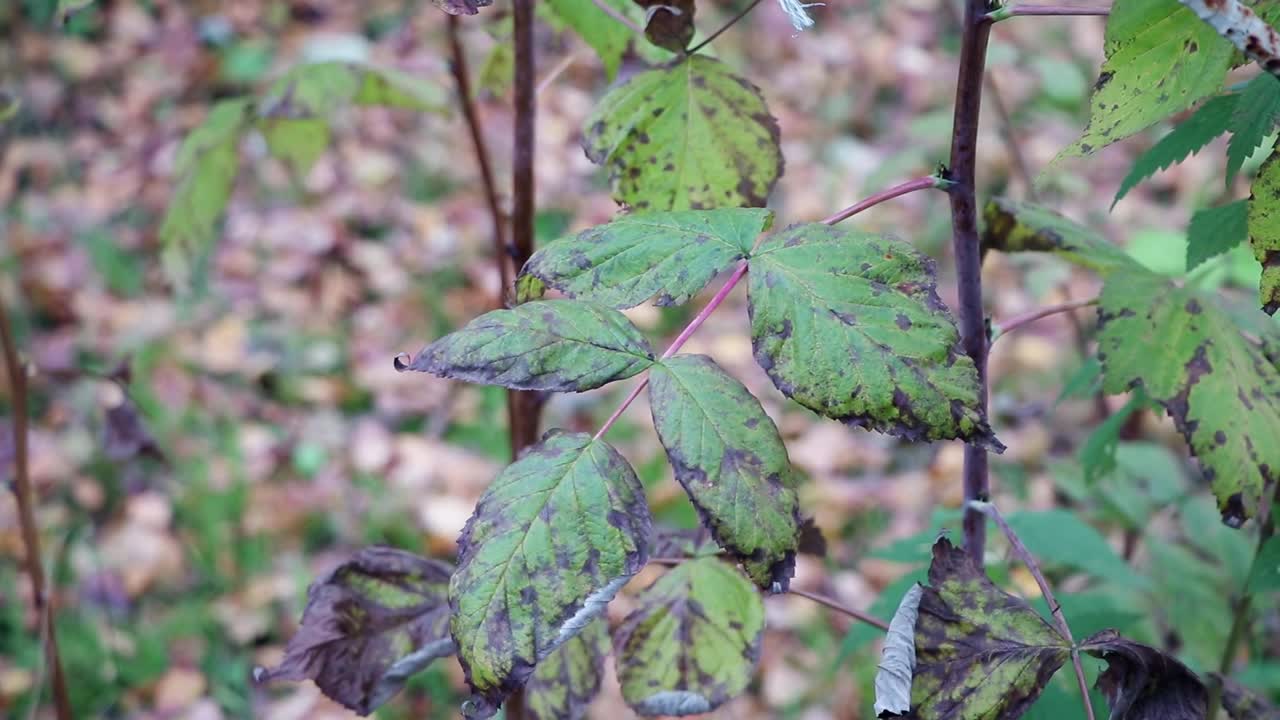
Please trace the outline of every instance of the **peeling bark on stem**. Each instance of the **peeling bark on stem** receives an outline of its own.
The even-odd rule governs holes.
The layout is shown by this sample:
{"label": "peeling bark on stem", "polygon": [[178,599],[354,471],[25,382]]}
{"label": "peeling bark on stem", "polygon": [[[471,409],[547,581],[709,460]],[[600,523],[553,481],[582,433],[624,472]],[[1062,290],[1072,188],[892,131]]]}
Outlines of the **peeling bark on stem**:
{"label": "peeling bark on stem", "polygon": [[1280,77],[1280,34],[1252,10],[1236,0],[1180,0],[1181,4],[1187,7],[1266,71]]}
{"label": "peeling bark on stem", "polygon": [[[988,6],[983,0],[966,0],[962,28],[962,40],[953,124],[949,179],[955,183],[950,189],[954,248],[959,294],[958,313],[963,348],[975,364],[979,381],[978,407],[985,413],[987,406],[987,360],[988,348],[981,288],[981,250],[977,224],[976,191],[976,148],[986,54],[991,25],[987,18]],[[988,458],[985,449],[966,444],[964,451],[963,483],[965,501],[984,500],[988,497]],[[978,567],[982,567],[985,542],[985,524],[980,513],[968,507],[963,520],[965,548]]]}

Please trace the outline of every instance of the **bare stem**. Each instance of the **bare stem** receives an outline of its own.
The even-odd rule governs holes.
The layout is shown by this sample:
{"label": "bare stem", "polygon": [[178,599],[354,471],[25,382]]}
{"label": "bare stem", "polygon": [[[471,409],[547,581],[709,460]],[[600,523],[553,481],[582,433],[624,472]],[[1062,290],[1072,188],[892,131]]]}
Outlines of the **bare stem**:
{"label": "bare stem", "polygon": [[1098,298],[1084,300],[1078,300],[1045,307],[1019,315],[997,324],[993,322],[991,344],[1006,334],[1020,329],[1046,317],[1069,312],[1098,304]]}
{"label": "bare stem", "polygon": [[991,22],[997,22],[1019,16],[1108,16],[1111,11],[1110,7],[1095,7],[1044,5],[1016,5],[1004,7],[987,14],[985,19]]}
{"label": "bare stem", "polygon": [[39,538],[39,531],[34,510],[34,495],[29,473],[28,442],[27,389],[25,365],[20,362],[4,303],[0,299],[0,343],[7,372],[13,413],[12,436],[14,459],[13,489],[18,510],[20,528],[26,555],[26,567],[32,588],[34,604],[44,644],[45,657],[52,682],[53,696],[57,720],[72,720],[72,711],[58,647],[54,618],[53,604],[46,584]]}
{"label": "bare stem", "polygon": [[[985,415],[987,407],[987,340],[982,296],[981,275],[982,256],[977,223],[976,196],[976,149],[985,66],[985,59],[991,24],[987,19],[988,6],[985,0],[966,0],[962,23],[962,39],[953,124],[949,179],[955,183],[950,189],[953,235],[953,250],[957,271],[959,323],[964,351],[974,362],[978,378],[978,410]],[[985,449],[967,444],[964,449],[963,490],[966,501],[985,500],[989,494],[988,459]],[[977,566],[982,567],[985,542],[985,525],[980,514],[968,508],[963,521],[966,550]]]}
{"label": "bare stem", "polygon": [[982,501],[968,501],[966,505],[966,509],[975,511],[992,519],[1007,538],[1013,551],[1030,571],[1050,609],[1060,632],[1072,647],[1071,653],[1075,672],[1088,719],[1094,720],[1095,716],[1092,706],[1088,686],[1073,637],[1060,605],[1043,575],[1035,559],[993,503]]}
{"label": "bare stem", "polygon": [[753,0],[747,6],[727,22],[701,42],[696,45],[692,48],[686,51],[686,55],[693,55],[716,39],[722,34],[745,17],[763,1],[761,0]]}
{"label": "bare stem", "polygon": [[919,190],[933,188],[944,188],[949,185],[948,181],[936,176],[927,176],[908,181],[875,194],[821,221],[823,224],[834,225],[862,212],[867,209],[891,199]]}

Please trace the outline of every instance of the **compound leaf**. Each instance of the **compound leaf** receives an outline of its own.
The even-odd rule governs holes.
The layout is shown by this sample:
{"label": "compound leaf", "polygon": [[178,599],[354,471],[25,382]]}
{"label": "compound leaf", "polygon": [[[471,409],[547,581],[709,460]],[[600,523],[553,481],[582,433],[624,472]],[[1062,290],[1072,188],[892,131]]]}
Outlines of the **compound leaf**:
{"label": "compound leaf", "polygon": [[915,628],[916,665],[912,691],[913,716],[922,720],[1016,718],[1028,710],[1069,654],[1071,645],[1023,600],[1001,591],[974,565],[966,553],[943,538],[934,543],[928,586],[922,591]]}
{"label": "compound leaf", "polygon": [[650,374],[650,401],[654,424],[677,478],[717,543],[740,559],[755,583],[778,592],[785,590],[794,571],[800,524],[795,476],[778,430],[755,397],[709,357],[698,355],[677,355],[654,366]]}
{"label": "compound leaf", "polygon": [[255,671],[255,680],[312,680],[328,697],[365,716],[401,690],[410,676],[425,668],[434,659],[452,654],[456,650],[448,631],[449,609],[447,594],[451,568],[446,564],[392,548],[368,547],[310,586],[301,625],[288,644],[281,665],[272,669]]}
{"label": "compound leaf", "polygon": [[230,198],[239,166],[238,148],[240,139],[252,118],[253,104],[247,100],[239,99],[220,102],[213,106],[204,122],[187,136],[179,149],[175,163],[176,186],[159,232],[161,240],[172,251],[194,252],[213,244],[218,223]]}
{"label": "compound leaf", "polygon": [[1106,661],[1109,667],[1098,677],[1096,688],[1103,693],[1111,707],[1110,720],[1202,720],[1206,717],[1207,693],[1205,686],[1195,674],[1171,656],[1150,647],[1125,639],[1113,630],[1105,630],[1085,640],[1081,647],[1085,651]]}
{"label": "compound leaf", "polygon": [[450,583],[451,629],[468,682],[475,694],[463,709],[468,717],[490,717],[508,694],[525,684],[537,664],[601,613],[620,587],[646,563],[652,525],[641,484],[624,458],[605,442],[592,439],[589,434],[552,431],[499,474],[479,501],[459,540],[459,566]]}
{"label": "compound leaf", "polygon": [[1050,252],[1105,276],[1118,269],[1141,270],[1140,266],[1118,246],[1110,243],[1098,233],[1051,210],[1029,203],[1003,198],[994,198],[985,206],[983,215],[984,223],[982,242],[986,248],[1008,253],[1023,252]]}
{"label": "compound leaf", "polygon": [[1122,182],[1113,202],[1113,207],[1135,186],[1158,172],[1181,162],[1191,155],[1195,154],[1229,129],[1239,101],[1239,96],[1235,94],[1226,94],[1213,97],[1140,156]]}
{"label": "compound leaf", "polygon": [[1207,260],[1229,251],[1248,239],[1248,201],[1242,200],[1220,206],[1197,211],[1191,219],[1188,230],[1188,241],[1186,267],[1188,272]]}
{"label": "compound leaf", "polygon": [[1280,436],[1280,371],[1259,346],[1243,338],[1230,318],[1207,298],[1188,288],[1179,288],[1151,273],[1126,273],[1107,282],[1100,299],[1099,355],[1104,367],[1104,391],[1119,394],[1138,384],[1168,411],[1210,480],[1225,522],[1236,528],[1256,512],[1267,488],[1275,481],[1274,469],[1280,467],[1280,447],[1273,439]]}
{"label": "compound leaf", "polygon": [[328,61],[297,65],[275,82],[263,98],[260,111],[265,118],[328,118],[337,110],[352,105],[390,107],[443,113],[449,109],[449,96],[441,87],[407,73],[364,63],[343,61]]}
{"label": "compound leaf", "polygon": [[653,353],[639,330],[619,311],[593,304],[569,299],[528,302],[511,309],[491,311],[471,321],[468,325],[428,345],[408,364],[397,363],[397,369],[427,372],[443,377],[524,390],[575,392],[596,388],[637,374],[653,364]]}
{"label": "compound leaf", "polygon": [[538,663],[526,687],[526,711],[532,720],[581,720],[586,714],[587,707],[600,689],[604,663],[610,647],[610,639],[606,622],[601,617],[591,621],[579,632]]}
{"label": "compound leaf", "polygon": [[1092,95],[1089,124],[1080,140],[1062,152],[1062,156],[1085,155],[1132,135],[1173,114],[1188,108],[1201,98],[1219,91],[1234,54],[1233,46],[1177,0],[1117,0],[1108,19],[1105,53],[1106,59]]}
{"label": "compound leaf", "polygon": [[750,261],[749,297],[755,358],[781,392],[816,412],[855,425],[912,439],[955,439],[1002,450],[978,405],[978,380],[972,361],[960,351],[954,320],[936,293],[933,260],[901,241],[817,224],[792,226],[766,240]]}
{"label": "compound leaf", "polygon": [[1263,72],[1255,76],[1245,87],[1241,94],[1232,119],[1232,136],[1228,146],[1226,182],[1229,186],[1242,165],[1274,130],[1277,118],[1280,114],[1280,79],[1268,72]]}
{"label": "compound leaf", "polygon": [[1255,257],[1262,266],[1262,276],[1260,282],[1260,302],[1266,314],[1274,314],[1280,307],[1280,150],[1277,150],[1264,162],[1252,184],[1247,217],[1248,235]]}
{"label": "compound leaf", "polygon": [[682,716],[709,712],[746,690],[759,657],[764,624],[764,606],[753,586],[740,571],[712,557],[686,561],[666,573],[637,597],[638,607],[628,615],[614,635],[617,670],[623,696],[629,706],[642,716]]}
{"label": "compound leaf", "polygon": [[[548,6],[561,20],[575,31],[600,57],[608,79],[612,80],[616,75],[622,59],[633,37],[633,31],[596,5],[592,0],[548,0]],[[639,17],[639,13],[631,12],[636,6],[629,0],[602,0],[609,6],[624,16]]]}
{"label": "compound leaf", "polygon": [[667,66],[640,73],[606,94],[586,122],[583,143],[589,159],[608,168],[615,200],[639,210],[681,210],[764,205],[783,168],[779,130],[758,89],[717,61],[696,54]]}
{"label": "compound leaf", "polygon": [[715,276],[749,254],[755,238],[772,224],[773,212],[755,208],[729,208],[715,210],[627,214],[611,222],[553,242],[533,254],[522,271],[522,276],[534,276],[549,286],[570,295],[619,308],[634,307],[657,295],[657,306],[684,304]]}

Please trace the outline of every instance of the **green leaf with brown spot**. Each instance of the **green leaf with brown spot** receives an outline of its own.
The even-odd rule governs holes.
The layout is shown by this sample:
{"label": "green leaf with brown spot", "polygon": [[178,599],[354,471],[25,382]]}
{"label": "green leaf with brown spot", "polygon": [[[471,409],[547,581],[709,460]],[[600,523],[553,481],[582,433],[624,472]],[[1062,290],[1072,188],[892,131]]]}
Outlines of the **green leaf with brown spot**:
{"label": "green leaf with brown spot", "polygon": [[1180,288],[1149,272],[1120,273],[1107,282],[1100,299],[1099,353],[1104,369],[1104,391],[1119,394],[1138,384],[1169,412],[1212,485],[1225,522],[1236,527],[1255,514],[1280,465],[1280,388],[1280,372],[1260,346],[1242,336],[1234,322],[1211,299],[1189,288]]}
{"label": "green leaf with brown spot", "polygon": [[640,73],[606,94],[586,122],[583,143],[589,159],[608,168],[615,199],[635,209],[658,211],[750,206],[763,207],[783,168],[779,130],[758,88],[715,60],[695,54],[668,66]]}
{"label": "green leaf with brown spot", "polygon": [[447,564],[388,547],[367,547],[310,586],[301,625],[288,644],[281,664],[274,669],[254,671],[256,681],[311,679],[328,697],[365,716],[401,690],[409,677],[427,667],[434,659],[451,655],[456,648],[448,633],[449,611],[447,592],[451,569]]}
{"label": "green leaf with brown spot", "polygon": [[1220,90],[1235,52],[1234,47],[1177,0],[1117,0],[1112,8],[1107,25],[1105,50],[1106,59],[1092,95],[1089,125],[1080,139],[1060,156],[1084,155],[1130,136],[1173,114],[1189,108],[1198,100]]}
{"label": "green leaf with brown spot", "polygon": [[610,648],[610,639],[607,624],[602,617],[588,623],[581,631],[538,663],[526,687],[526,714],[533,720],[579,720],[586,716],[587,707],[599,691],[604,670],[604,663]]}
{"label": "green leaf with brown spot", "polygon": [[1110,720],[1204,720],[1208,704],[1206,688],[1198,676],[1173,657],[1151,647],[1125,639],[1113,630],[1105,630],[1085,639],[1080,649],[1106,661],[1109,667],[1098,677],[1096,688],[1106,697],[1111,708]]}
{"label": "green leaf with brown spot", "polygon": [[411,362],[396,368],[431,373],[439,376],[516,389],[561,392],[584,391],[636,375],[654,363],[653,353],[640,331],[620,312],[603,306],[575,300],[550,300],[525,303],[509,310],[494,310],[471,321],[468,325],[426,346]]}
{"label": "green leaf with brown spot", "polygon": [[818,413],[855,425],[915,440],[960,439],[998,451],[1002,450],[978,405],[979,381],[972,361],[961,352],[955,321],[937,294],[933,260],[901,241],[820,224],[795,225],[767,239],[750,261],[749,298],[755,358],[782,393]]}
{"label": "green leaf with brown spot", "polygon": [[246,99],[222,101],[213,106],[203,123],[190,133],[179,148],[175,164],[175,187],[159,232],[167,252],[182,255],[202,251],[214,242],[219,221],[230,198],[239,168],[239,141],[252,119],[254,104]]}
{"label": "green leaf with brown spot", "polygon": [[1264,162],[1252,184],[1248,207],[1247,227],[1249,240],[1256,258],[1263,267],[1259,290],[1259,302],[1266,313],[1272,315],[1280,308],[1280,150],[1277,150]]}
{"label": "green leaf with brown spot", "polygon": [[1029,203],[1003,198],[994,198],[984,207],[982,241],[984,248],[1010,253],[1025,252],[1046,252],[1058,255],[1070,262],[1090,269],[1104,276],[1118,270],[1143,270],[1141,266],[1119,247],[1109,242],[1094,230],[1079,224],[1051,210]]}
{"label": "green leaf with brown spot", "polygon": [[915,631],[916,666],[912,686],[912,716],[921,720],[999,720],[1016,718],[1028,710],[1070,654],[1070,644],[1023,600],[1002,591],[974,566],[967,554],[944,538],[935,542],[929,580],[920,600]]}
{"label": "green leaf with brown spot", "polygon": [[636,598],[637,605],[614,634],[617,672],[625,702],[641,716],[684,716],[709,712],[743,692],[753,676],[759,656],[764,624],[764,606],[754,587],[739,570],[713,557],[686,561],[666,573]]}
{"label": "green leaf with brown spot", "polygon": [[795,474],[776,426],[751,392],[708,357],[701,355],[676,355],[654,366],[650,374],[649,395],[654,425],[680,484],[687,492],[702,521],[719,545],[741,560],[753,580],[763,588],[784,592],[793,574],[800,522]]}
{"label": "green leaf with brown spot", "polygon": [[657,306],[681,305],[704,288],[711,279],[748,255],[757,236],[772,224],[773,214],[769,210],[753,208],[730,208],[714,210],[659,213],[634,213],[553,242],[536,251],[523,268],[520,279],[531,276],[566,294],[619,308],[630,308],[657,296]]}
{"label": "green leaf with brown spot", "polygon": [[463,709],[468,718],[490,717],[510,692],[524,685],[537,664],[598,616],[623,584],[645,564],[651,537],[651,521],[641,484],[626,460],[613,447],[586,434],[552,431],[501,473],[484,493],[459,540],[459,564],[450,584],[451,630],[467,680],[475,694]]}

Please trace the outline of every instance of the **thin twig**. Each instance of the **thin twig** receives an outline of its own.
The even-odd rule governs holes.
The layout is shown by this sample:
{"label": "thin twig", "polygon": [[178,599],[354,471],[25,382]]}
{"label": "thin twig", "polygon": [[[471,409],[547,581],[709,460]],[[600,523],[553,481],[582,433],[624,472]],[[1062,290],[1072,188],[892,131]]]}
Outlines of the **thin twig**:
{"label": "thin twig", "polygon": [[20,529],[26,554],[26,566],[32,588],[34,604],[43,639],[46,661],[52,682],[53,697],[58,720],[72,720],[72,711],[58,647],[53,605],[46,583],[40,546],[39,531],[34,511],[34,495],[29,472],[28,445],[27,388],[25,365],[20,362],[5,305],[0,298],[0,344],[7,372],[13,413],[12,432],[14,463],[14,476],[12,485],[18,509]]}
{"label": "thin twig", "polygon": [[1098,298],[1071,301],[1055,305],[1043,307],[1014,317],[1002,322],[992,324],[992,345],[1002,336],[1031,324],[1039,320],[1053,315],[1071,312],[1086,307],[1095,306],[1098,302]]}
{"label": "thin twig", "polygon": [[[963,349],[974,363],[978,381],[978,411],[985,416],[987,409],[987,365],[988,353],[981,280],[982,253],[977,223],[976,192],[976,160],[979,119],[984,80],[986,55],[991,25],[986,18],[987,0],[965,0],[949,169],[948,179],[956,183],[950,189],[954,255],[957,275],[959,322]],[[987,451],[981,447],[967,443],[964,449],[963,488],[965,500],[981,500],[988,496],[989,487]],[[966,509],[963,524],[966,550],[977,566],[982,567],[985,542],[985,525],[980,514]]]}
{"label": "thin twig", "polygon": [[844,209],[821,221],[825,225],[833,225],[843,221],[869,208],[894,198],[919,190],[931,188],[942,188],[950,183],[936,176],[927,176],[908,181],[875,194],[849,207]]}
{"label": "thin twig", "polygon": [[1059,604],[1033,556],[1010,526],[993,503],[982,501],[967,501],[966,507],[992,519],[1007,538],[1014,553],[1026,566],[1037,583],[1044,598],[1048,604],[1060,632],[1071,647],[1071,653],[1074,669],[1082,696],[1088,720],[1095,720],[1087,682],[1073,636]]}
{"label": "thin twig", "polygon": [[580,49],[575,49],[569,53],[551,69],[538,84],[535,94],[540,95],[550,87],[558,77],[570,68],[579,58],[584,52]]}
{"label": "thin twig", "polygon": [[632,21],[616,9],[603,0],[592,0],[597,8],[642,37],[644,37],[644,29]]}
{"label": "thin twig", "polygon": [[1057,6],[1043,5],[1016,5],[998,9],[986,15],[985,19],[991,22],[998,22],[1012,17],[1027,16],[1108,16],[1111,11],[1110,7]]}
{"label": "thin twig", "polygon": [[696,45],[692,48],[686,51],[686,55],[693,55],[716,39],[722,34],[745,17],[756,7],[763,1],[761,0],[752,0],[752,2],[727,22],[701,42]]}

